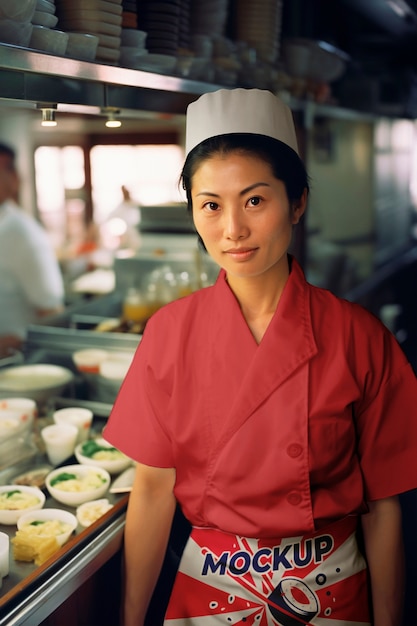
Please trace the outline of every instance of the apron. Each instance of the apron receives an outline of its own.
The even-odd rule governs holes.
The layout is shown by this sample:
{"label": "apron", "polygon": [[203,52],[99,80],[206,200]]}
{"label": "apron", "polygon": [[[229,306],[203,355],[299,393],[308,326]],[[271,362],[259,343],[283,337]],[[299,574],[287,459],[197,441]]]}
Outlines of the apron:
{"label": "apron", "polygon": [[226,626],[230,625],[253,626],[370,626],[370,608],[366,563],[358,547],[356,535],[357,516],[349,516],[312,534],[284,539],[257,539],[241,537],[213,529],[193,528],[181,560],[165,617],[164,626]]}

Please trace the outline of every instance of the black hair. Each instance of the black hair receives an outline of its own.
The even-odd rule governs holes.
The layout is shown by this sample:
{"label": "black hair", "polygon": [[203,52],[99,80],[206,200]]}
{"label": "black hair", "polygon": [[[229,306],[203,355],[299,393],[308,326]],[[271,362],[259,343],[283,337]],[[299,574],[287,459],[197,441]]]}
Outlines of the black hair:
{"label": "black hair", "polygon": [[[192,179],[199,166],[206,160],[216,155],[225,155],[235,152],[257,157],[269,164],[275,177],[284,183],[289,201],[291,206],[298,204],[305,190],[309,191],[309,180],[304,164],[298,154],[286,144],[274,138],[264,135],[249,133],[231,133],[208,138],[197,145],[188,154],[183,167],[180,179],[182,186],[186,193],[188,211],[192,213],[192,200],[191,195]],[[205,247],[199,236],[199,244]]]}

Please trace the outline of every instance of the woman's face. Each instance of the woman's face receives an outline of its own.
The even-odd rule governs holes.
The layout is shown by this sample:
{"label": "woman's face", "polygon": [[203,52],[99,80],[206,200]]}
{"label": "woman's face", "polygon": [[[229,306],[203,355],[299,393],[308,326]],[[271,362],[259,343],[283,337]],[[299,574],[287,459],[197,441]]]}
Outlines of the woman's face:
{"label": "woman's face", "polygon": [[288,268],[286,254],[291,242],[292,228],[299,220],[305,209],[305,197],[297,208],[291,210],[284,183],[274,176],[270,165],[260,158],[237,152],[233,152],[225,155],[216,155],[202,162],[193,176],[191,192],[194,224],[210,255],[230,276],[248,278],[278,271],[282,265]]}

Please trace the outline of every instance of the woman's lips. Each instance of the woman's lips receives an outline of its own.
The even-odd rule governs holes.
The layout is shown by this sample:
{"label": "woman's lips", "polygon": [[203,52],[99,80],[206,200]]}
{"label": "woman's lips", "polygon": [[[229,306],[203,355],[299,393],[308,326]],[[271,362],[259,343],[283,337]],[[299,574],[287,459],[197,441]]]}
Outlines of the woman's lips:
{"label": "woman's lips", "polygon": [[239,261],[243,261],[253,256],[256,252],[258,248],[234,248],[225,250],[225,254],[234,259]]}

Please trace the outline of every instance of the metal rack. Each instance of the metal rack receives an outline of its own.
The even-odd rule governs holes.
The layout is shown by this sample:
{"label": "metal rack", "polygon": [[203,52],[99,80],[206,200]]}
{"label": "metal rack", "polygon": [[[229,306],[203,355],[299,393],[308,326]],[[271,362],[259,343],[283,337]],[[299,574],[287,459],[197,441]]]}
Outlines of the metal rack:
{"label": "metal rack", "polygon": [[184,113],[188,104],[202,94],[220,88],[216,85],[116,66],[76,60],[64,57],[57,57],[46,53],[7,44],[0,44],[0,98],[22,102],[35,108],[37,103],[58,103],[97,108],[115,107],[126,110],[180,114]]}

